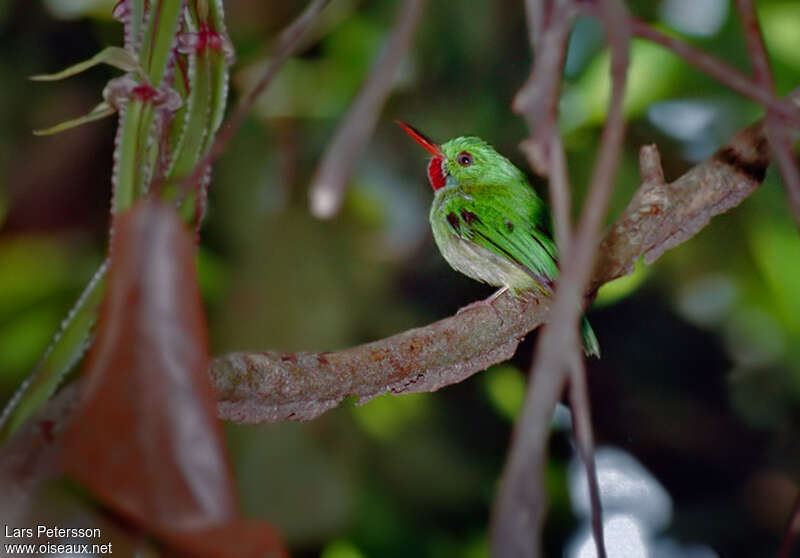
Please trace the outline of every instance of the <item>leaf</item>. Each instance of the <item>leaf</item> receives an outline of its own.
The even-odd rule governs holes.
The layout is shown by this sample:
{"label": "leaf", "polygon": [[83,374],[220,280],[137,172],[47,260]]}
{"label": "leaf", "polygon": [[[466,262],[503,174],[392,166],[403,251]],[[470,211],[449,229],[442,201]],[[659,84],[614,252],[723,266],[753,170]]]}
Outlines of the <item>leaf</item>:
{"label": "leaf", "polygon": [[145,26],[144,39],[140,53],[141,58],[144,62],[148,80],[154,87],[160,86],[170,64],[174,59],[174,47],[184,4],[184,0],[164,0],[159,2],[151,4]]}
{"label": "leaf", "polygon": [[142,72],[136,56],[124,48],[118,47],[107,47],[91,58],[87,60],[73,65],[57,73],[35,75],[28,78],[34,81],[55,81],[64,79],[78,74],[92,67],[102,64],[106,64],[127,72]]}
{"label": "leaf", "polygon": [[138,151],[140,125],[142,118],[143,102],[135,98],[121,109],[117,132],[112,179],[112,212],[117,213],[124,211],[133,203],[143,164],[137,157]]}
{"label": "leaf", "polygon": [[173,158],[167,173],[168,178],[180,177],[191,171],[202,154],[200,150],[209,133],[208,124],[211,107],[211,66],[208,57],[204,55],[190,54],[189,59],[189,95],[185,100],[185,108],[184,117],[176,143],[172,148]]}
{"label": "leaf", "polygon": [[105,261],[95,274],[64,321],[62,327],[45,353],[37,367],[17,390],[0,415],[0,440],[6,439],[13,433],[38,409],[49,399],[63,378],[75,365],[85,351],[90,341],[92,328],[95,322],[105,286],[107,265]]}
{"label": "leaf", "polygon": [[51,135],[76,127],[83,124],[109,116],[115,113],[115,109],[105,102],[102,102],[94,107],[91,112],[83,116],[58,124],[46,129],[34,130],[33,134],[38,136]]}
{"label": "leaf", "polygon": [[110,261],[107,291],[98,325],[98,334],[85,365],[80,404],[62,439],[64,471],[84,485],[108,507],[151,532],[183,556],[286,556],[275,531],[265,524],[242,521],[239,516],[235,490],[216,413],[216,403],[208,375],[208,347],[205,321],[196,278],[194,236],[184,227],[173,208],[158,202],[142,201],[116,218]]}

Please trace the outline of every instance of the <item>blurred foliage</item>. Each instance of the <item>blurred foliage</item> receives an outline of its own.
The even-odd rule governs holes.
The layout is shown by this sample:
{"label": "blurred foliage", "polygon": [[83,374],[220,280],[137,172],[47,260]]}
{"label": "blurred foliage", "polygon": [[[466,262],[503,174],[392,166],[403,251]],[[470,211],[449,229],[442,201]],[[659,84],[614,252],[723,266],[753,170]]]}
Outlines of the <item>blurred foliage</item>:
{"label": "blurred foliage", "polygon": [[[216,168],[198,266],[215,350],[319,350],[349,347],[437,319],[492,291],[448,269],[431,241],[426,220],[430,194],[425,178],[425,156],[391,123],[395,117],[410,121],[438,141],[466,133],[483,136],[522,168],[528,168],[517,146],[527,131],[508,106],[529,73],[530,54],[520,1],[429,2],[413,50],[354,177],[342,214],[330,222],[317,222],[308,214],[306,188],[320,154],[392,25],[397,2],[334,0],[310,41],[287,65]],[[786,516],[776,511],[800,481],[800,243],[784,199],[780,176],[771,168],[763,187],[746,202],[649,267],[640,262],[634,274],[603,287],[590,317],[603,347],[603,359],[588,364],[598,442],[623,447],[650,469],[674,499],[673,537],[706,544],[723,556],[774,556]],[[535,333],[510,362],[434,394],[379,398],[363,406],[347,405],[311,423],[226,428],[245,512],[278,523],[298,557],[486,557],[486,524],[514,419],[521,407]],[[63,316],[103,256],[106,244],[112,126],[101,122],[49,139],[31,138],[30,130],[90,110],[110,73],[102,67],[57,85],[30,84],[25,76],[52,71],[89,57],[102,46],[119,42],[120,26],[108,19],[108,2],[51,1],[32,4],[0,1],[0,161],[0,387],[4,400],[42,353]],[[638,183],[637,152],[642,143],[658,143],[668,180],[676,177],[764,112],[659,47],[635,40],[626,105],[629,127],[609,221],[626,205]],[[592,167],[608,98],[608,58],[598,23],[582,18],[571,38],[561,108],[577,215]],[[277,33],[305,4],[267,0],[227,0],[227,18],[240,58],[234,70],[234,94],[239,94],[264,65]],[[780,93],[800,85],[800,3],[763,0],[756,2]],[[627,2],[634,13],[747,71],[747,53],[733,6],[703,35],[680,29],[666,15],[673,0]],[[577,524],[566,491],[566,465],[572,454],[568,429],[553,435],[548,473],[551,511],[546,528],[548,555],[559,556]]]}
{"label": "blurred foliage", "polygon": [[517,419],[523,408],[525,389],[525,375],[516,367],[509,364],[501,364],[491,368],[484,373],[485,388],[488,399],[496,411],[511,422]]}

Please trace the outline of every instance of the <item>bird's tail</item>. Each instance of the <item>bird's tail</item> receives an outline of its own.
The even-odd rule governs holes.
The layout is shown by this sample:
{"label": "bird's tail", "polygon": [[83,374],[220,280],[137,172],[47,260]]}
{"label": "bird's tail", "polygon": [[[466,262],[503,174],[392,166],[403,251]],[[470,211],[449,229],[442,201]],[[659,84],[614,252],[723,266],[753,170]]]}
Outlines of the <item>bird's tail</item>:
{"label": "bird's tail", "polygon": [[593,330],[586,317],[583,317],[581,324],[581,331],[583,342],[583,348],[586,356],[593,356],[600,359],[600,349],[598,340]]}

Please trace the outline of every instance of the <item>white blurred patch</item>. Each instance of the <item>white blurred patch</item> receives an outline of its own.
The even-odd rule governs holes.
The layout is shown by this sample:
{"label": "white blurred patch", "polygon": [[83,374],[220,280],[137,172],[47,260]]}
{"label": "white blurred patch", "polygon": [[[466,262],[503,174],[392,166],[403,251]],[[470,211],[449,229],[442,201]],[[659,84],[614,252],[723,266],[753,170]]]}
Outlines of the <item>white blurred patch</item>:
{"label": "white blurred patch", "polygon": [[572,421],[571,410],[565,405],[560,402],[556,404],[551,421],[551,427],[555,430],[568,431],[572,431]]}
{"label": "white blurred patch", "polygon": [[699,161],[711,155],[718,145],[720,128],[725,128],[721,123],[726,116],[727,109],[722,101],[683,99],[659,102],[650,106],[647,111],[647,115],[652,124],[666,134],[682,142],[683,146],[683,156],[689,161]]}
{"label": "white blurred patch", "polygon": [[356,189],[363,189],[365,195],[372,197],[382,207],[385,220],[381,234],[381,245],[373,250],[376,259],[400,259],[412,257],[413,252],[423,243],[426,236],[430,234],[430,225],[428,219],[431,197],[429,188],[421,188],[419,184],[408,179],[409,174],[400,175],[392,171],[392,166],[388,161],[389,155],[385,155],[381,152],[364,162],[357,181],[351,186]]}
{"label": "white blurred patch", "polygon": [[[672,502],[670,496],[653,475],[648,472],[636,459],[626,452],[617,448],[603,447],[596,450],[595,457],[600,495],[604,513],[609,514],[627,513],[632,515],[649,531],[656,531],[668,525],[672,515]],[[573,459],[568,469],[568,481],[571,500],[574,511],[579,515],[589,517],[591,512],[584,465],[577,459]]]}
{"label": "white blurred patch", "polygon": [[[649,558],[645,532],[640,523],[634,516],[627,514],[619,514],[611,516],[604,520],[604,528],[605,542],[608,558]],[[595,543],[589,528],[585,527],[572,541],[566,553],[567,558],[597,558],[597,552]]]}
{"label": "white blurred patch", "polygon": [[786,352],[786,339],[783,329],[773,316],[759,308],[747,307],[738,310],[726,324],[725,339],[728,352],[736,364],[745,368],[751,368],[767,366],[779,361]]}
{"label": "white blurred patch", "polygon": [[730,277],[723,275],[712,275],[691,282],[682,288],[678,298],[678,309],[685,318],[697,325],[704,327],[710,327],[719,323],[728,316],[738,298],[738,290],[736,284]]}
{"label": "white blurred patch", "polygon": [[[684,545],[670,538],[657,538],[656,534],[668,526],[672,515],[672,499],[661,484],[630,454],[618,448],[604,447],[596,449],[595,458],[604,519],[603,530],[608,558],[717,558],[716,553],[707,546],[694,544]],[[564,558],[597,558],[596,545],[590,529],[590,509],[584,465],[575,457],[568,468],[568,483],[573,509],[577,515],[583,519],[582,524],[567,546],[564,554]]]}
{"label": "white blurred patch", "polygon": [[717,114],[717,109],[715,105],[707,101],[689,100],[673,100],[660,102],[653,105],[648,109],[648,117],[653,124],[667,134],[677,139],[685,141],[693,140],[709,129]]}
{"label": "white blurred patch", "polygon": [[686,34],[698,37],[707,37],[716,34],[724,24],[728,15],[729,7],[729,0],[664,0],[660,7],[660,15],[662,20],[671,27]]}
{"label": "white blurred patch", "polygon": [[336,214],[341,202],[341,197],[338,191],[333,188],[328,184],[322,183],[318,183],[314,189],[310,192],[310,208],[312,215],[320,219],[327,219],[332,217]]}

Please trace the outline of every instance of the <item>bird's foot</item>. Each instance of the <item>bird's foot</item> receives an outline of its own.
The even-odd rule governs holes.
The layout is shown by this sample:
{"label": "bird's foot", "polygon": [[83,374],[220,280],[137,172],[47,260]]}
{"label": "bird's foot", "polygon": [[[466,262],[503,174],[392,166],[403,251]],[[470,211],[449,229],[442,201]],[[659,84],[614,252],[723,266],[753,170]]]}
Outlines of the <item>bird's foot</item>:
{"label": "bird's foot", "polygon": [[485,301],[486,303],[491,305],[496,299],[507,291],[508,291],[508,287],[507,286],[503,286],[503,287],[499,289],[494,293]]}
{"label": "bird's foot", "polygon": [[500,296],[505,293],[508,289],[507,287],[502,287],[492,294],[489,298],[471,303],[461,308],[457,311],[457,315],[469,310],[479,307],[489,307],[496,313],[501,323],[501,327],[504,323],[504,319],[500,312],[494,307],[493,302]]}

